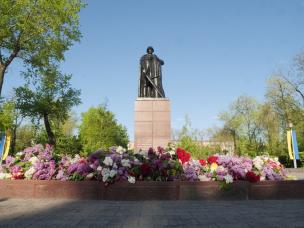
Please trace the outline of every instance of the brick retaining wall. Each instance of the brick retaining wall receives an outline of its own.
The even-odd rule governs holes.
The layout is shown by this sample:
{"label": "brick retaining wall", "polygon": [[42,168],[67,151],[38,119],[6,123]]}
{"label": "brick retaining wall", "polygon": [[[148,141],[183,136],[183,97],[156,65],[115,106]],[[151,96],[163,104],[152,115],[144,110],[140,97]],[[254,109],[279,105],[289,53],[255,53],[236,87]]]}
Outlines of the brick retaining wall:
{"label": "brick retaining wall", "polygon": [[250,183],[246,181],[233,182],[228,189],[221,189],[218,182],[185,182],[181,181],[171,182],[137,182],[133,185],[126,182],[119,182],[106,187],[102,182],[92,181],[81,181],[77,182],[67,181],[53,181],[15,180],[0,180],[0,198],[47,198],[70,199],[83,199],[106,200],[255,200],[278,199],[304,199],[304,180],[294,181],[267,181],[256,183]]}

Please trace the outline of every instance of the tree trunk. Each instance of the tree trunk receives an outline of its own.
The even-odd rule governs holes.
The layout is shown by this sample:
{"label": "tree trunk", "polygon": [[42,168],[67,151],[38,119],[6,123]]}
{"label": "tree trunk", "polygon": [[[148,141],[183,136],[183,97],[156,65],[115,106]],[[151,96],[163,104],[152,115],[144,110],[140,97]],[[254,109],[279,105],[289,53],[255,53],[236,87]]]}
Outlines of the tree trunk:
{"label": "tree trunk", "polygon": [[0,64],[0,96],[1,98],[3,84],[4,80],[5,68],[4,66]]}
{"label": "tree trunk", "polygon": [[16,123],[13,127],[12,134],[12,139],[10,147],[10,154],[12,154],[12,156],[15,152],[16,138],[17,129],[17,125]]}
{"label": "tree trunk", "polygon": [[48,114],[45,113],[44,116],[44,121],[45,127],[48,137],[49,144],[55,146],[56,144],[56,142],[54,134],[51,129],[51,126],[49,120]]}
{"label": "tree trunk", "polygon": [[237,147],[236,138],[236,131],[234,130],[232,130],[233,141],[234,147],[234,154],[238,154],[239,156],[239,151]]}

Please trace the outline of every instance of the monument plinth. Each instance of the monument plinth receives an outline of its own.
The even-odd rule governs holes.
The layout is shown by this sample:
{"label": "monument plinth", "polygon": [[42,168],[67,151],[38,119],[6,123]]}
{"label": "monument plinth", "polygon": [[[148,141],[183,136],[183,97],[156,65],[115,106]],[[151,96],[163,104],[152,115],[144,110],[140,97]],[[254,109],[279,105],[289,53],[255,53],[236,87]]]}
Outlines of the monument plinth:
{"label": "monument plinth", "polygon": [[134,143],[134,151],[147,150],[151,147],[155,149],[159,146],[164,147],[171,141],[171,127],[170,100],[165,98],[165,93],[162,84],[162,75],[161,66],[164,65],[164,61],[154,54],[154,50],[152,46],[147,48],[147,53],[140,58],[140,71],[139,84],[138,97],[135,103],[135,120]]}
{"label": "monument plinth", "polygon": [[134,143],[134,147],[135,151],[141,150],[147,150],[151,147],[155,148],[155,149],[159,146],[165,147],[171,140],[171,117],[170,100],[166,98],[138,98],[135,102],[135,120]]}

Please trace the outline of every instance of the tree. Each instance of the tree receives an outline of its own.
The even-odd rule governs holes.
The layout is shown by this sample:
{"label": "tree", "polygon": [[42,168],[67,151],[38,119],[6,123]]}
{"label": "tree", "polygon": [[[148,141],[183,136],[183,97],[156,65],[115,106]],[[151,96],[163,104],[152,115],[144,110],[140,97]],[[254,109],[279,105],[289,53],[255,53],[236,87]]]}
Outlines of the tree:
{"label": "tree", "polygon": [[185,118],[184,123],[181,129],[182,130],[176,130],[175,133],[175,140],[177,141],[177,145],[176,146],[184,149],[189,152],[193,158],[200,159],[205,158],[209,155],[220,152],[221,150],[220,146],[205,146],[203,142],[204,137],[207,135],[206,132],[192,127],[192,124],[190,119],[188,115],[186,115]]}
{"label": "tree", "polygon": [[287,76],[286,76],[282,74],[279,75],[280,79],[288,84],[295,93],[294,96],[296,100],[300,100],[299,104],[300,103],[303,108],[304,106],[304,53],[302,52],[295,56],[291,69],[287,74]]}
{"label": "tree", "polygon": [[73,89],[70,83],[71,75],[62,74],[54,65],[46,70],[37,72],[42,74],[38,77],[35,75],[27,75],[27,85],[15,89],[16,97],[16,106],[20,111],[22,116],[26,116],[32,118],[32,120],[39,120],[43,119],[45,128],[48,138],[49,143],[52,145],[56,145],[55,135],[52,129],[52,124],[56,126],[56,123],[63,123],[68,119],[68,115],[72,107],[80,104],[80,90]]}
{"label": "tree", "polygon": [[108,110],[105,106],[101,106],[96,107],[92,107],[86,112],[82,114],[82,122],[80,126],[80,137],[83,147],[85,153],[89,153],[98,149],[103,149],[107,150],[110,146],[122,146],[126,148],[128,143],[128,137],[126,128],[119,124],[117,122],[113,113]]}
{"label": "tree", "polygon": [[260,105],[254,98],[244,95],[239,97],[232,103],[227,111],[223,112],[219,115],[219,119],[223,121],[224,125],[222,134],[226,134],[230,132],[232,138],[234,142],[235,150],[240,154],[244,153],[249,154],[253,154],[260,151],[262,146],[262,128],[257,120],[260,107]]}
{"label": "tree", "polygon": [[283,128],[286,128],[289,122],[291,121],[293,112],[299,109],[299,105],[298,103],[294,98],[294,91],[291,85],[287,82],[286,82],[281,74],[276,75],[272,76],[267,80],[267,88],[266,97],[269,102],[280,116],[281,123]]}
{"label": "tree", "polygon": [[[298,143],[300,151],[304,149],[303,135],[304,133],[304,116],[302,100],[301,96],[299,96],[299,93],[291,83],[292,78],[290,75],[288,78],[282,74],[276,74],[278,75],[271,76],[267,82],[268,84],[266,96],[267,100],[271,105],[278,117],[278,121],[280,125],[280,143],[286,151],[287,146],[286,137],[286,131],[288,127],[289,123],[293,123],[294,127],[297,132]],[[296,88],[300,90],[300,85]],[[284,149],[280,151],[283,153]]]}
{"label": "tree", "polygon": [[79,11],[84,5],[81,0],[54,0],[50,1],[40,0],[1,0],[0,9],[0,97],[6,72],[10,64],[18,57],[28,68],[35,67],[47,67],[51,63],[55,63],[64,59],[64,53],[71,46],[74,41],[79,41],[81,35],[79,29]]}
{"label": "tree", "polygon": [[14,152],[18,152],[23,150],[27,147],[33,146],[31,145],[35,143],[35,126],[34,126],[30,124],[26,124],[18,127],[16,131],[16,135],[15,144],[13,150],[9,153],[14,154]]}
{"label": "tree", "polygon": [[74,136],[78,127],[78,123],[77,122],[78,120],[75,112],[70,112],[67,119],[64,122],[60,124],[59,128],[63,135],[67,137],[71,137]]}
{"label": "tree", "polygon": [[14,103],[10,101],[3,102],[3,100],[0,104],[0,132],[3,131],[12,129],[14,122]]}
{"label": "tree", "polygon": [[[265,103],[261,105],[258,114],[257,119],[257,123],[260,127],[262,130],[262,135],[263,141],[267,147],[266,150],[270,155],[278,155],[282,154],[283,150],[282,149],[281,136],[280,119],[278,113],[276,113],[273,107],[270,103],[265,102]],[[285,145],[283,142],[283,146]]]}

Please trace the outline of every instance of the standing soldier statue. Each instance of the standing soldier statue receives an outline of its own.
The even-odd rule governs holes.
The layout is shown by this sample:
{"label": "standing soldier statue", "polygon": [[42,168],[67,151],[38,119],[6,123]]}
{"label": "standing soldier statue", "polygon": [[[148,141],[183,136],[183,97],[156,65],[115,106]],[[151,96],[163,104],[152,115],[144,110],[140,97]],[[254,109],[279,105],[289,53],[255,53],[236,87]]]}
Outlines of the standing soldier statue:
{"label": "standing soldier statue", "polygon": [[142,97],[165,98],[165,95],[162,84],[162,78],[161,65],[164,65],[164,61],[160,59],[154,54],[153,55],[154,50],[153,47],[148,47],[147,50],[147,54],[143,55],[140,60],[140,71],[139,88],[139,92],[138,97]]}

